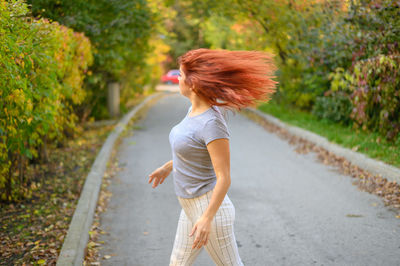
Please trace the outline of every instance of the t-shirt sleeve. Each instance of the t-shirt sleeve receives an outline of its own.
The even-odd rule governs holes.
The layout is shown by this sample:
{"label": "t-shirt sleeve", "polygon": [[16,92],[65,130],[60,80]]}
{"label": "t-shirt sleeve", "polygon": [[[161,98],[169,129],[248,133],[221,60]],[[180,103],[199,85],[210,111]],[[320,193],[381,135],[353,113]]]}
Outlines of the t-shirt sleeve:
{"label": "t-shirt sleeve", "polygon": [[208,143],[216,139],[218,139],[225,138],[230,139],[230,134],[228,129],[225,123],[219,119],[212,119],[208,121],[207,122],[204,127],[203,130],[202,134],[205,145],[208,145]]}

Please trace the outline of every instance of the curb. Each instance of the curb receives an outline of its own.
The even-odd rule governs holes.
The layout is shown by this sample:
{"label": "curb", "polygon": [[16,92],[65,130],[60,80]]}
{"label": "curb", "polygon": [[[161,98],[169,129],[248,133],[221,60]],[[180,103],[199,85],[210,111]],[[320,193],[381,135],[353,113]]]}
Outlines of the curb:
{"label": "curb", "polygon": [[350,162],[355,165],[375,175],[379,175],[388,179],[386,180],[397,182],[397,184],[400,184],[400,169],[377,160],[369,158],[365,155],[351,150],[330,142],[325,138],[321,136],[306,130],[300,128],[295,126],[290,126],[276,118],[257,109],[251,108],[245,108],[245,110],[249,111],[254,114],[268,122],[274,125],[287,130],[291,134],[297,136],[323,148],[328,151],[345,158]]}
{"label": "curb", "polygon": [[103,176],[105,172],[109,158],[115,142],[121,133],[125,128],[130,119],[151,100],[158,96],[164,95],[164,93],[155,93],[147,97],[124,116],[110,133],[98,154],[85,181],[78,203],[75,210],[66,236],[59,255],[56,265],[82,265],[84,260],[85,250],[89,237],[89,231],[92,224],[94,212],[96,207]]}

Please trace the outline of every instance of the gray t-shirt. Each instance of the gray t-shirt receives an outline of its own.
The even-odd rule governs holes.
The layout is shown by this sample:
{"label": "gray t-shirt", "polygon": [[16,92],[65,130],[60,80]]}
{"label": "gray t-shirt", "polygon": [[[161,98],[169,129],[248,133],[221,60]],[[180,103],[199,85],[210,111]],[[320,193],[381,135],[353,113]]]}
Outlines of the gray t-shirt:
{"label": "gray t-shirt", "polygon": [[185,118],[178,124],[172,128],[169,136],[169,140],[172,151],[174,188],[176,195],[183,198],[192,198],[197,197],[213,189],[216,183],[216,177],[210,156],[208,151],[206,145],[213,140],[223,138],[230,139],[230,134],[225,120],[218,106],[213,105],[212,107],[202,113],[192,117],[187,116],[192,108],[190,106]]}

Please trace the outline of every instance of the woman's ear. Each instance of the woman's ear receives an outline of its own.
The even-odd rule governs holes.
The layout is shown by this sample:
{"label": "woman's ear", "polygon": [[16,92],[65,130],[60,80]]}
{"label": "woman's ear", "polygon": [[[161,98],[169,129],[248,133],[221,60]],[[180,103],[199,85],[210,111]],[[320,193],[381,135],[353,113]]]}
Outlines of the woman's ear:
{"label": "woman's ear", "polygon": [[190,76],[187,80],[188,82],[187,84],[194,89],[194,86],[197,84],[199,84],[199,82],[198,78],[194,76]]}

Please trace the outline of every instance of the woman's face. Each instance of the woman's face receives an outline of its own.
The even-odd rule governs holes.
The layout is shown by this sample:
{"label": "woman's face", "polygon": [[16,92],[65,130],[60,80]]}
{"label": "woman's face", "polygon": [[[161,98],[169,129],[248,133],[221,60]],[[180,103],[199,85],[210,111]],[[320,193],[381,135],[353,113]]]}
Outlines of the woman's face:
{"label": "woman's face", "polygon": [[181,66],[180,65],[179,71],[180,69],[180,76],[178,77],[179,81],[179,84],[180,92],[182,95],[187,97],[190,96],[191,92],[190,88],[189,87],[185,82],[185,80],[186,78]]}

